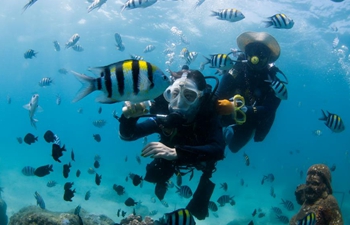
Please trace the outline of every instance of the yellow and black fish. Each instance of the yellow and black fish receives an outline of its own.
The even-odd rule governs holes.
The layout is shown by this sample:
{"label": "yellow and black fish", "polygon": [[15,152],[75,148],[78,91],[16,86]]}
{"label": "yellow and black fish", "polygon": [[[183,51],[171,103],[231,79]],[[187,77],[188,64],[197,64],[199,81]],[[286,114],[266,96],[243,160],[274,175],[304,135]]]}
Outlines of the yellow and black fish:
{"label": "yellow and black fish", "polygon": [[312,212],[308,214],[302,219],[297,222],[297,225],[315,225],[316,223],[316,215]]}
{"label": "yellow and black fish", "polygon": [[345,130],[345,127],[343,121],[340,116],[337,115],[329,112],[327,110],[327,116],[323,110],[322,109],[323,117],[318,119],[321,120],[326,121],[325,124],[328,128],[330,128],[333,132],[338,133],[339,133]]}
{"label": "yellow and black fish", "polygon": [[184,225],[182,224],[191,225],[195,225],[196,223],[191,213],[186,209],[179,209],[169,213],[165,213],[164,217],[161,220],[161,222],[164,222],[165,224]]}
{"label": "yellow and black fish", "polygon": [[156,66],[148,62],[140,60],[125,60],[102,67],[90,68],[89,70],[100,76],[97,78],[91,77],[71,71],[81,82],[83,86],[73,101],[74,102],[78,101],[94,91],[98,90],[103,92],[103,94],[95,100],[101,103],[114,103],[124,101],[139,102],[156,98],[163,93],[166,88],[170,85],[170,79]]}

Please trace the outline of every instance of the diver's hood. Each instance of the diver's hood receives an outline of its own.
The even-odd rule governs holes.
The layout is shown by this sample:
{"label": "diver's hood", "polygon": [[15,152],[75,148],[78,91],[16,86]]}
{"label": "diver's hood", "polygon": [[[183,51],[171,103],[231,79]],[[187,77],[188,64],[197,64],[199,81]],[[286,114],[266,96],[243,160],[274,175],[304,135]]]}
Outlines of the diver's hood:
{"label": "diver's hood", "polygon": [[271,51],[271,55],[268,63],[270,63],[274,62],[279,58],[280,54],[280,47],[278,43],[274,37],[269,34],[265,32],[246,32],[244,33],[243,33],[237,37],[237,45],[241,51],[245,52],[245,49],[248,44],[256,42],[261,43],[268,47]]}

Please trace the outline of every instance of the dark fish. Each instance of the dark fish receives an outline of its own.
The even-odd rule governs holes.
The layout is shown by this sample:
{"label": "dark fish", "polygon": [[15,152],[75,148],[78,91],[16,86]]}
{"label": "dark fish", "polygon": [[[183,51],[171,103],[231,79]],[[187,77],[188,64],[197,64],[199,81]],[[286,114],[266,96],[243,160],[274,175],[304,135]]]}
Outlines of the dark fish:
{"label": "dark fish", "polygon": [[208,207],[211,211],[215,212],[219,209],[218,208],[215,202],[211,201],[209,201]]}
{"label": "dark fish", "polygon": [[68,70],[64,68],[61,68],[57,71],[61,74],[67,74],[68,72]]}
{"label": "dark fish", "polygon": [[37,201],[37,205],[41,206],[40,207],[40,208],[45,209],[45,203],[43,199],[38,192],[35,192],[34,196]]}
{"label": "dark fish", "polygon": [[94,165],[94,166],[96,169],[100,167],[100,165],[99,161],[95,160]]}
{"label": "dark fish", "polygon": [[45,141],[49,143],[54,142],[55,140],[55,136],[53,132],[49,130],[45,132],[44,137]]}
{"label": "dark fish", "polygon": [[79,177],[81,173],[82,172],[78,169],[76,172],[76,177]]}
{"label": "dark fish", "polygon": [[84,49],[81,45],[75,44],[77,45],[72,46],[72,49],[75,51],[80,52],[84,51]]}
{"label": "dark fish", "polygon": [[58,42],[59,41],[53,41],[54,47],[56,52],[57,50],[57,52],[60,51],[60,46]]}
{"label": "dark fish", "polygon": [[73,149],[71,151],[71,157],[72,161],[75,161],[75,157]]}
{"label": "dark fish", "polygon": [[274,175],[270,173],[271,174],[265,175],[267,176],[264,175],[262,180],[261,183],[263,185],[265,181],[272,182],[273,182],[275,178],[274,179]]}
{"label": "dark fish", "polygon": [[277,215],[277,219],[284,224],[289,224],[289,220],[288,217],[287,217],[283,215]]}
{"label": "dark fish", "polygon": [[61,148],[59,145],[55,144],[53,144],[52,147],[52,156],[55,161],[60,162],[62,162],[58,159],[62,156],[63,156],[63,151],[66,151],[65,146],[65,145]]}
{"label": "dark fish", "polygon": [[297,225],[315,225],[317,221],[316,220],[316,215],[312,212],[308,214],[302,219],[297,222]]}
{"label": "dark fish", "polygon": [[282,198],[282,203],[280,204],[283,204],[285,208],[289,211],[295,210],[294,209],[294,205],[291,201],[287,200],[283,200]]}
{"label": "dark fish", "polygon": [[273,207],[271,208],[274,213],[278,215],[281,215],[282,214],[282,210],[278,207]]}
{"label": "dark fish", "polygon": [[101,114],[102,111],[102,107],[99,107],[98,112],[98,114]]}
{"label": "dark fish", "polygon": [[39,167],[34,171],[34,175],[39,176],[37,177],[42,177],[47,175],[51,173],[49,172],[53,172],[53,165],[47,165]]}
{"label": "dark fish", "polygon": [[22,144],[23,142],[22,138],[20,137],[18,137],[16,138],[19,144]]}
{"label": "dark fish", "polygon": [[144,179],[140,176],[136,174],[130,173],[129,176],[132,180],[133,181],[133,185],[136,186],[138,186],[143,180]]}
{"label": "dark fish", "polygon": [[141,160],[140,156],[137,155],[136,158],[136,162],[137,160],[138,164],[141,164]]}
{"label": "dark fish", "polygon": [[257,211],[255,208],[252,214],[253,217],[256,215]]}
{"label": "dark fish", "polygon": [[136,211],[134,207],[133,209],[133,215],[135,216],[136,215]]}
{"label": "dark fish", "polygon": [[300,170],[299,175],[300,179],[303,179],[303,172],[304,171]]}
{"label": "dark fish", "polygon": [[274,189],[271,185],[270,191],[270,195],[274,198],[276,197],[276,195],[274,191]]}
{"label": "dark fish", "polygon": [[121,209],[118,209],[117,214],[118,218],[120,215],[120,213]]}
{"label": "dark fish", "polygon": [[135,200],[129,197],[125,202],[124,202],[126,206],[133,206],[137,205],[137,202],[133,201]]}
{"label": "dark fish", "polygon": [[70,170],[71,165],[70,161],[69,164],[64,164],[63,167],[63,174],[64,178],[68,178]]}
{"label": "dark fish", "polygon": [[126,155],[124,161],[127,162],[128,161],[128,157]]}
{"label": "dark fish", "polygon": [[39,53],[34,51],[35,50],[30,49],[24,53],[24,58],[27,59],[32,59],[32,58],[37,56],[35,55]]}
{"label": "dark fish", "polygon": [[48,181],[47,183],[47,187],[51,187],[49,188],[56,186],[57,182],[50,180],[52,181]]}
{"label": "dark fish", "polygon": [[22,13],[24,13],[25,10],[34,4],[37,0],[29,0],[29,2],[28,3],[24,5]]}
{"label": "dark fish", "polygon": [[74,193],[76,192],[74,188],[74,190],[68,189],[66,191],[65,189],[64,195],[63,197],[65,201],[72,201],[73,196],[74,198]]}
{"label": "dark fish", "polygon": [[245,152],[243,156],[244,156],[244,158],[246,166],[249,166],[250,165],[250,161],[249,157]]}
{"label": "dark fish", "polygon": [[176,176],[176,182],[177,186],[181,186],[182,184],[182,177],[181,173],[178,172]]}
{"label": "dark fish", "polygon": [[266,214],[262,212],[258,214],[258,218],[266,217],[265,216]]}
{"label": "dark fish", "polygon": [[331,168],[330,169],[333,173],[336,169],[336,164],[333,164]]}
{"label": "dark fish", "polygon": [[27,133],[24,138],[24,142],[29,145],[31,145],[31,144],[36,142],[34,141],[38,141],[38,137],[36,137],[32,134],[31,133]]}
{"label": "dark fish", "polygon": [[79,215],[81,210],[81,206],[79,204],[75,209],[74,211],[74,215]]}
{"label": "dark fish", "polygon": [[95,183],[98,185],[100,185],[102,177],[102,175],[98,175],[96,172],[95,179]]}
{"label": "dark fish", "polygon": [[179,187],[176,186],[177,190],[176,193],[179,193],[179,195],[185,198],[190,198],[192,195],[193,194],[192,191],[189,186],[185,185],[183,185]]}
{"label": "dark fish", "polygon": [[192,168],[191,173],[189,180],[190,181],[191,181],[194,175],[194,170]]}
{"label": "dark fish", "polygon": [[229,190],[228,189],[228,184],[225,182],[221,184],[221,188],[225,191]]}
{"label": "dark fish", "polygon": [[234,196],[230,197],[229,195],[223,195],[219,197],[217,201],[221,207],[225,205],[227,203],[229,203],[233,200]]}
{"label": "dark fish", "polygon": [[241,186],[244,186],[244,180],[245,179],[241,178],[240,183]]}
{"label": "dark fish", "polygon": [[125,217],[126,213],[127,212],[123,211],[121,213],[122,217]]}
{"label": "dark fish", "polygon": [[169,213],[165,213],[163,218],[161,220],[164,224],[185,225],[183,224],[190,225],[195,225],[196,223],[191,213],[186,209],[179,209]]}
{"label": "dark fish", "polygon": [[91,195],[90,191],[87,191],[85,195],[85,199],[86,201],[89,200],[89,199]]}
{"label": "dark fish", "polygon": [[331,113],[330,114],[327,110],[327,116],[323,110],[322,109],[323,117],[318,119],[321,120],[326,121],[325,124],[328,128],[330,128],[333,132],[338,133],[339,133],[345,130],[345,127],[342,119],[338,115]]}
{"label": "dark fish", "polygon": [[93,134],[93,139],[94,137],[95,141],[100,142],[101,140],[101,136],[98,134]]}
{"label": "dark fish", "polygon": [[249,225],[254,225],[254,223],[252,219],[248,224]]}
{"label": "dark fish", "polygon": [[36,169],[30,166],[25,166],[22,170],[22,174],[26,176],[32,176],[36,175],[34,173]]}
{"label": "dark fish", "polygon": [[125,188],[123,186],[114,184],[113,187],[113,188],[117,193],[119,196],[123,195],[125,192]]}

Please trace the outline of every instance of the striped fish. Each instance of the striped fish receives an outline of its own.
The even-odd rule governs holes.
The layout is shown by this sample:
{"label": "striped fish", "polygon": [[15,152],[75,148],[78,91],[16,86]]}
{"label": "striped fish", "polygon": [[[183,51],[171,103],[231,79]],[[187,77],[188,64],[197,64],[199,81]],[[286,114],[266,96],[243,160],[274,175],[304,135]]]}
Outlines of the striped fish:
{"label": "striped fish", "polygon": [[78,42],[80,38],[79,33],[78,35],[77,33],[73,35],[68,41],[65,45],[66,50],[67,49],[74,46]]}
{"label": "striped fish", "polygon": [[157,0],[127,0],[123,6],[122,7],[121,13],[122,11],[123,13],[124,9],[129,9],[127,10],[131,9],[140,8],[145,8],[150,6],[157,2]]}
{"label": "striped fish", "polygon": [[191,213],[186,209],[179,209],[169,213],[165,213],[163,218],[161,219],[164,224],[171,225],[195,225],[196,223]]}
{"label": "striped fish", "polygon": [[209,209],[214,212],[215,212],[219,209],[218,208],[215,202],[211,201],[209,201],[208,208]]}
{"label": "striped fish", "polygon": [[189,55],[189,50],[187,48],[183,48],[180,53],[180,57],[186,59]]}
{"label": "striped fish", "polygon": [[141,61],[145,59],[143,57],[138,55],[134,55],[130,54],[131,59],[136,60],[141,60]]}
{"label": "striped fish", "polygon": [[321,120],[326,121],[325,124],[328,128],[330,128],[333,132],[338,133],[339,133],[345,130],[345,127],[343,121],[340,116],[336,115],[337,114],[329,113],[327,110],[327,116],[326,113],[322,110],[323,117],[318,119]]}
{"label": "striped fish", "polygon": [[117,44],[116,43],[117,50],[122,51],[126,50],[125,49],[125,46],[123,45],[121,37],[119,33],[115,33],[114,38],[115,36],[115,40]]}
{"label": "striped fish", "polygon": [[45,203],[43,199],[38,192],[35,192],[34,196],[37,201],[37,205],[41,206],[40,207],[40,208],[45,209]]}
{"label": "striped fish", "polygon": [[194,61],[195,61],[195,60],[197,57],[198,53],[193,51],[191,52],[189,52],[187,58],[185,58],[186,64],[189,65]]}
{"label": "striped fish", "polygon": [[316,223],[317,222],[315,213],[312,212],[308,214],[302,219],[297,222],[297,225],[315,225]]}
{"label": "striped fish", "polygon": [[34,168],[30,166],[25,166],[22,170],[22,174],[26,176],[34,176],[34,174],[35,168]]}
{"label": "striped fish", "polygon": [[280,215],[282,214],[282,210],[278,207],[272,207],[271,209],[275,214]]}
{"label": "striped fish", "polygon": [[32,59],[32,58],[37,56],[35,55],[39,53],[37,52],[36,52],[32,49],[30,49],[24,53],[24,58],[27,59]]}
{"label": "striped fish", "polygon": [[147,45],[144,50],[143,52],[146,53],[152,52],[155,48],[155,46],[153,45]]}
{"label": "striped fish", "polygon": [[294,209],[294,205],[291,201],[287,200],[283,200],[282,198],[282,203],[280,204],[283,204],[285,208],[289,211],[295,210]]}
{"label": "striped fish", "polygon": [[88,13],[95,9],[99,9],[104,3],[106,3],[107,0],[94,0],[90,6],[89,6],[87,10],[88,12]]}
{"label": "striped fish", "polygon": [[72,46],[72,49],[75,51],[80,52],[84,51],[84,49],[81,45],[75,44],[77,45]]}
{"label": "striped fish", "polygon": [[53,41],[54,47],[56,52],[57,50],[57,52],[60,51],[60,46],[58,42],[59,41]]}
{"label": "striped fish", "polygon": [[233,62],[231,58],[226,54],[213,54],[209,56],[211,57],[210,58],[204,57],[207,61],[203,63],[206,64],[210,64],[210,68],[217,68],[221,70],[227,70],[231,68],[233,64]]}
{"label": "striped fish", "polygon": [[40,87],[46,87],[51,85],[53,81],[50,77],[45,77],[41,79],[38,83]]}
{"label": "striped fish", "polygon": [[283,215],[277,215],[277,219],[282,223],[284,224],[288,224],[289,222],[289,221],[288,217],[287,217]]}
{"label": "striped fish", "polygon": [[288,96],[288,92],[285,83],[280,81],[281,80],[274,79],[276,80],[272,80],[270,76],[268,74],[268,80],[266,80],[264,81],[270,83],[270,87],[272,88],[275,93],[275,96],[281,99],[282,100],[287,100]]}
{"label": "striped fish", "polygon": [[185,185],[183,185],[179,187],[177,186],[176,185],[177,191],[175,192],[180,194],[179,195],[185,198],[190,198],[192,195],[192,191],[189,186]]}
{"label": "striped fish", "polygon": [[51,187],[49,188],[56,186],[57,182],[56,182],[52,180],[47,182],[47,187]]}
{"label": "striped fish", "polygon": [[227,203],[229,203],[233,201],[234,196],[230,197],[229,195],[223,195],[219,197],[217,201],[219,203],[221,207],[225,205]]}
{"label": "striped fish", "polygon": [[267,21],[262,21],[266,24],[265,25],[266,28],[272,26],[277,29],[291,29],[294,25],[294,21],[286,16],[285,14],[276,14],[272,16],[267,18],[269,20]]}
{"label": "striped fish", "polygon": [[163,93],[166,88],[170,85],[170,80],[159,68],[152,64],[145,61],[137,60],[127,60],[100,67],[88,69],[101,77],[95,78],[91,77],[71,71],[80,80],[83,85],[82,89],[78,93],[73,102],[75,102],[83,98],[94,91],[99,90],[104,94],[96,99],[99,103],[114,103],[124,101],[139,102],[156,98]]}
{"label": "striped fish", "polygon": [[220,20],[225,20],[231,22],[236,22],[241,20],[245,18],[241,11],[240,11],[236,9],[233,8],[229,9],[222,9],[218,11],[212,11],[212,12],[211,16],[215,16]]}

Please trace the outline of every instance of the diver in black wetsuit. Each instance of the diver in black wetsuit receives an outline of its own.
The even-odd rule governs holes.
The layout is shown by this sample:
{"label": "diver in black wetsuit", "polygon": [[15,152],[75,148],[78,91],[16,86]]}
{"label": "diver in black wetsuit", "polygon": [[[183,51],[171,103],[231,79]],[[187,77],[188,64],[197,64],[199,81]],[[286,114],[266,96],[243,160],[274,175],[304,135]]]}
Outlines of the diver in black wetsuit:
{"label": "diver in black wetsuit", "polygon": [[[267,82],[267,80],[279,80],[276,76],[277,72],[284,74],[273,64],[278,58],[280,54],[280,47],[276,40],[270,35],[266,33],[245,32],[237,38],[237,45],[242,52],[238,57],[237,61],[231,70],[224,74],[220,82],[218,90],[216,94],[219,100],[218,108],[219,114],[224,115],[222,119],[223,126],[227,126],[225,133],[226,142],[230,150],[235,153],[245,146],[254,135],[254,142],[259,142],[263,141],[273,124],[277,109],[281,101],[281,98],[276,97],[275,92],[271,86],[271,82]],[[226,100],[231,98],[236,95],[241,95],[245,101],[245,106],[239,111],[244,112],[237,115],[242,117],[242,113],[245,118],[240,124],[235,123],[231,114],[234,108],[230,102]]]}
{"label": "diver in black wetsuit", "polygon": [[[208,213],[208,205],[215,186],[210,180],[212,174],[215,170],[216,161],[223,159],[225,146],[224,139],[214,103],[211,88],[206,82],[204,76],[198,71],[187,70],[169,87],[165,91],[163,95],[168,105],[168,115],[151,117],[143,122],[137,123],[139,116],[148,111],[141,105],[145,103],[129,104],[123,110],[123,115],[119,118],[120,126],[120,136],[123,140],[132,141],[151,134],[156,133],[160,133],[160,141],[150,143],[143,148],[141,155],[145,157],[151,157],[155,159],[146,167],[146,173],[144,180],[152,183],[156,183],[155,190],[156,196],[161,200],[163,199],[167,189],[167,181],[172,177],[175,172],[185,173],[194,168],[203,172],[198,186],[191,200],[186,208],[198,219],[205,219]],[[157,105],[151,108],[151,112],[157,113]],[[160,111],[165,111],[163,107]]]}

